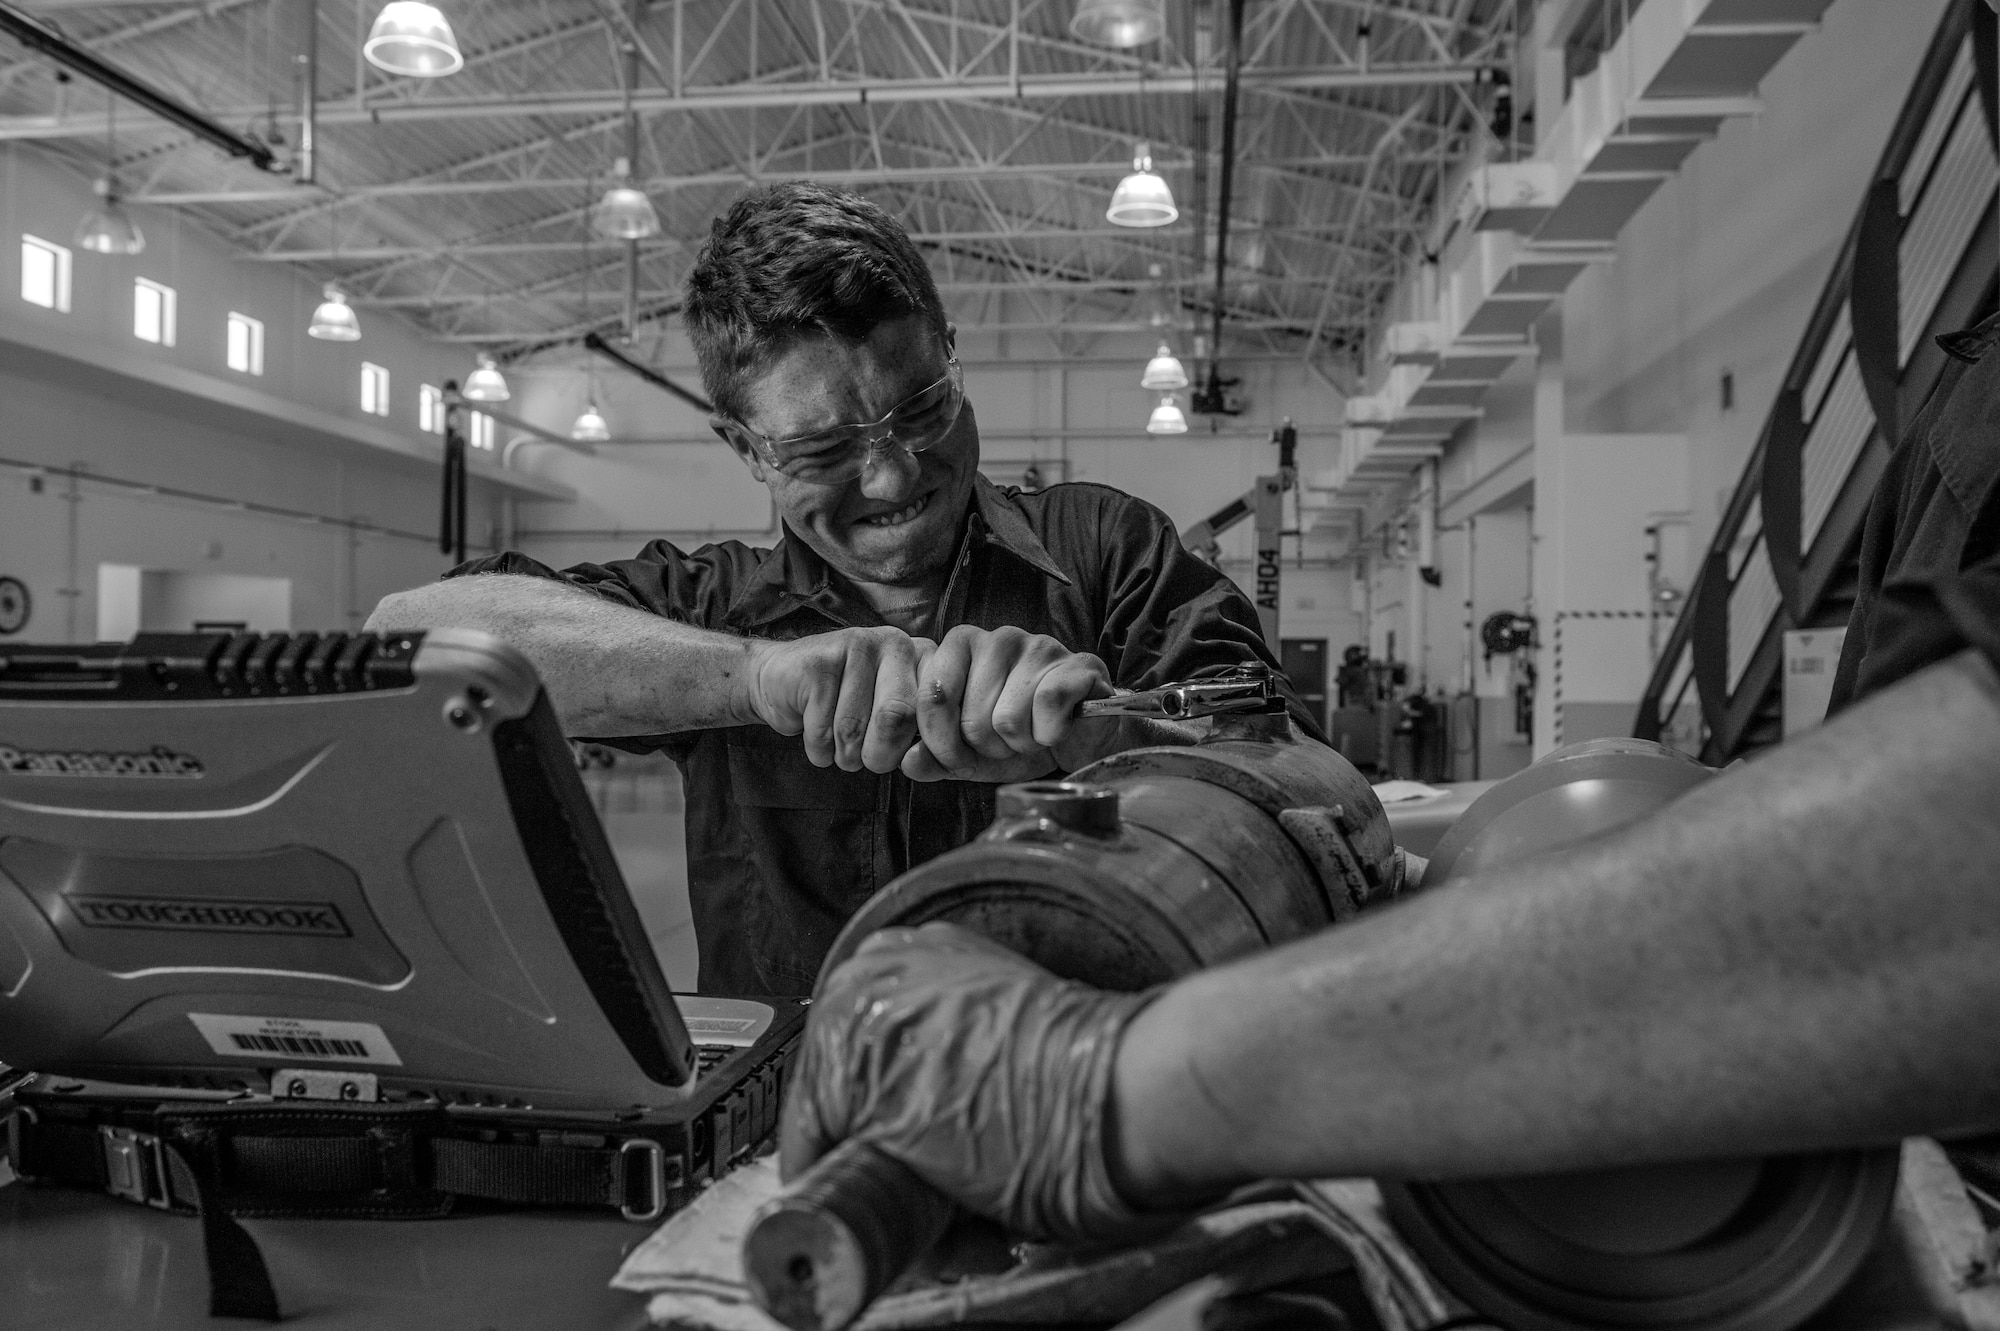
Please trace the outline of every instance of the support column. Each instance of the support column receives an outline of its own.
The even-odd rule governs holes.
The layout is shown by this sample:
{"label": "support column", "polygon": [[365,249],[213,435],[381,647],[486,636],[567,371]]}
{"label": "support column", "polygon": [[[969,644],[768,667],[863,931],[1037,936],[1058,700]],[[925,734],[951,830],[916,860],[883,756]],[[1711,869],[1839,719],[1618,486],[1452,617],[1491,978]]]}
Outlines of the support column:
{"label": "support column", "polygon": [[1610,735],[1627,735],[1652,665],[1647,644],[1650,600],[1649,530],[1662,511],[1686,506],[1687,444],[1685,435],[1575,434],[1565,429],[1559,313],[1537,324],[1538,360],[1534,420],[1535,498],[1532,523],[1533,613],[1538,625],[1533,750],[1537,759],[1565,744]]}
{"label": "support column", "polygon": [[1532,740],[1533,756],[1539,758],[1558,746],[1561,664],[1556,639],[1563,540],[1562,511],[1565,411],[1562,301],[1558,301],[1534,326],[1537,357],[1533,405],[1535,500],[1531,513],[1530,550],[1532,580],[1528,611],[1538,622],[1538,644],[1534,654],[1536,676]]}

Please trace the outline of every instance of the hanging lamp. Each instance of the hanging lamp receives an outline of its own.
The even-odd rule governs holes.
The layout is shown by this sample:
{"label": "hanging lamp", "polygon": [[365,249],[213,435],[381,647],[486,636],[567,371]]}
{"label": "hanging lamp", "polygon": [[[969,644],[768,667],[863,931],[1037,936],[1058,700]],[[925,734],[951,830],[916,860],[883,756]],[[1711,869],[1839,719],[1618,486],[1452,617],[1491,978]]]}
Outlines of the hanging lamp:
{"label": "hanging lamp", "polygon": [[314,312],[307,331],[309,336],[322,340],[348,342],[359,340],[361,333],[355,312],[347,303],[344,294],[330,284],[323,291],[324,300]]}
{"label": "hanging lamp", "polygon": [[1070,22],[1071,33],[1082,41],[1121,49],[1135,47],[1160,38],[1164,28],[1164,0],[1080,0]]}
{"label": "hanging lamp", "polygon": [[142,232],[123,207],[114,180],[108,175],[96,181],[95,190],[103,202],[100,207],[89,214],[79,223],[75,236],[76,242],[82,249],[109,255],[136,255],[144,249],[145,242]]}
{"label": "hanging lamp", "polygon": [[1179,434],[1188,432],[1188,425],[1185,417],[1172,394],[1165,394],[1151,414],[1146,427],[1147,432],[1153,434]]}
{"label": "hanging lamp", "polygon": [[143,233],[123,208],[117,184],[115,134],[117,98],[109,98],[107,110],[106,174],[95,182],[94,190],[103,203],[80,221],[75,234],[76,244],[85,250],[111,255],[136,255],[145,248]]}
{"label": "hanging lamp", "polygon": [[1178,211],[1167,183],[1162,177],[1154,173],[1149,144],[1142,141],[1135,146],[1132,174],[1125,177],[1116,188],[1106,212],[1107,220],[1116,225],[1138,228],[1147,228],[1167,225],[1178,219]]}
{"label": "hanging lamp", "polygon": [[581,442],[604,442],[610,438],[609,425],[592,400],[575,420],[570,433],[570,439]]}
{"label": "hanging lamp", "polygon": [[1176,390],[1186,388],[1190,381],[1180,360],[1173,355],[1169,345],[1162,341],[1155,356],[1146,365],[1140,383],[1142,388],[1158,391],[1163,390]]}
{"label": "hanging lamp", "polygon": [[638,240],[657,235],[662,228],[656,210],[647,195],[632,184],[630,160],[622,157],[616,160],[614,171],[620,182],[608,189],[591,211],[591,227],[598,235],[617,240]]}
{"label": "hanging lamp", "polygon": [[467,378],[460,394],[467,400],[478,402],[499,402],[508,400],[511,395],[507,383],[497,368],[492,357],[483,355],[478,358],[479,365]]}
{"label": "hanging lamp", "polygon": [[362,50],[368,62],[389,73],[402,76],[428,78],[455,74],[465,64],[449,22],[437,7],[421,0],[392,0],[379,13]]}

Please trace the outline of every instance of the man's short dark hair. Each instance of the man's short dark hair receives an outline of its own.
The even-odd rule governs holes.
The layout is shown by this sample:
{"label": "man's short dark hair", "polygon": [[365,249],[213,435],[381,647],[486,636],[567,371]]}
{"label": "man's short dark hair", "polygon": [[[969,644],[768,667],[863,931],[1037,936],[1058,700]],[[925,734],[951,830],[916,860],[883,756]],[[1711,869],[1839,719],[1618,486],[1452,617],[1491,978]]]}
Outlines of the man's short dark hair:
{"label": "man's short dark hair", "polygon": [[801,338],[832,335],[854,343],[866,339],[879,323],[920,314],[943,339],[947,321],[932,274],[901,223],[878,205],[855,194],[804,180],[759,186],[739,198],[713,225],[684,286],[683,319],[696,352],[705,390],[720,413],[741,419],[743,386],[748,377]]}

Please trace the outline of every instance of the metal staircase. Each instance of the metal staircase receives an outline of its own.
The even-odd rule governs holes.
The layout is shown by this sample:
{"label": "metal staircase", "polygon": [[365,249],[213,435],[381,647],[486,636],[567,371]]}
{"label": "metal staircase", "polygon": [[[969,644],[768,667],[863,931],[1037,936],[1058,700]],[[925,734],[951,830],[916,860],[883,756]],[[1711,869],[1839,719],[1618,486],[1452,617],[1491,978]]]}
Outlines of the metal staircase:
{"label": "metal staircase", "polygon": [[1954,0],[1925,56],[1857,216],[1638,708],[1633,734],[1657,740],[1690,703],[1699,708],[1702,760],[1719,765],[1782,738],[1782,634],[1787,630],[1844,626],[1856,596],[1859,548],[1867,509],[1900,428],[1913,420],[1947,363],[1934,335],[1966,326],[1994,309],[2000,264],[2000,233],[1996,233],[1995,19],[1982,0]]}

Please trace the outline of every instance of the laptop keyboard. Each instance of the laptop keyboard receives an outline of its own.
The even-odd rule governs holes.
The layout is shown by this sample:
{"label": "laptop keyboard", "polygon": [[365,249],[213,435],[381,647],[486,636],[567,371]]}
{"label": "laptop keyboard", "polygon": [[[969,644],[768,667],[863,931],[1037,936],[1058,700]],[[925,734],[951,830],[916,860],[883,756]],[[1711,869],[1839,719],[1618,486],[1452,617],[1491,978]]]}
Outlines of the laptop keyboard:
{"label": "laptop keyboard", "polygon": [[698,1059],[696,1072],[697,1078],[706,1075],[731,1055],[741,1051],[735,1047],[722,1045],[698,1045],[696,1049]]}

